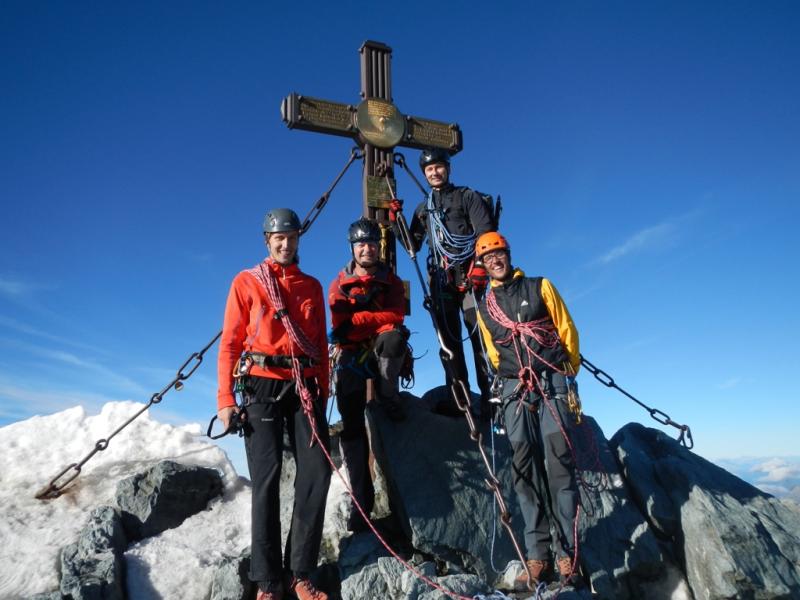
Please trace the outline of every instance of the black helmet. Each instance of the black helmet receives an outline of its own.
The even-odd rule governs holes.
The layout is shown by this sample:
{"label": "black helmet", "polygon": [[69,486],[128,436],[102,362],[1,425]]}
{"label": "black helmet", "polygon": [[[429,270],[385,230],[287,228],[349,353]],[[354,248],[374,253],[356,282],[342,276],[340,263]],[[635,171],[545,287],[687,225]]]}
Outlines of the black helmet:
{"label": "black helmet", "polygon": [[420,168],[424,171],[428,165],[436,163],[443,163],[449,167],[450,163],[450,154],[446,150],[438,148],[426,148],[421,152],[419,160]]}
{"label": "black helmet", "polygon": [[363,217],[350,225],[348,232],[348,240],[350,244],[361,242],[370,242],[379,243],[381,235],[379,225],[374,221]]}
{"label": "black helmet", "polygon": [[302,227],[298,216],[293,210],[286,208],[277,208],[269,211],[264,219],[263,226],[263,230],[265,234],[292,231],[299,231]]}

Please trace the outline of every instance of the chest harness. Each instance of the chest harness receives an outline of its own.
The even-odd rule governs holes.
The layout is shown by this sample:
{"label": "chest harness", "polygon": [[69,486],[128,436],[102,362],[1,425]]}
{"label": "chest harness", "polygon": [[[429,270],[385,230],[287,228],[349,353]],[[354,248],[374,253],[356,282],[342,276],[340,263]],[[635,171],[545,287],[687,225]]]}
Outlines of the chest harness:
{"label": "chest harness", "polygon": [[[567,364],[562,368],[551,363],[538,353],[524,339],[529,338],[536,342],[540,348],[553,349],[560,343],[559,335],[551,319],[546,317],[526,322],[515,321],[507,316],[498,304],[494,291],[490,288],[486,296],[486,305],[490,318],[509,331],[507,336],[496,341],[503,344],[512,343],[519,368],[517,377],[519,381],[514,393],[520,400],[525,392],[537,392],[544,398],[544,393],[533,367],[535,361],[545,365],[554,372],[559,373],[569,378],[574,374],[571,365]],[[575,385],[569,385],[568,390],[568,406],[579,424],[581,419],[581,406]]]}

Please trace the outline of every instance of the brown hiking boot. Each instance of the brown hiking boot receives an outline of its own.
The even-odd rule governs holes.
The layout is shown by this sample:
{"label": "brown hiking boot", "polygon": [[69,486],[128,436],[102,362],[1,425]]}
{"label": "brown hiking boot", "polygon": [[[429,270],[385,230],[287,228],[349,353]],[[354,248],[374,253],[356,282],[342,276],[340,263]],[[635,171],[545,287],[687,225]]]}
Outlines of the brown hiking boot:
{"label": "brown hiking boot", "polygon": [[279,590],[269,592],[259,589],[255,600],[283,600],[284,597],[282,589],[277,589]]}
{"label": "brown hiking boot", "polygon": [[310,580],[306,578],[302,579],[293,578],[289,588],[292,593],[296,596],[298,600],[328,600],[328,595],[317,589]]}
{"label": "brown hiking boot", "polygon": [[573,565],[572,557],[568,556],[559,557],[556,562],[558,567],[561,583],[564,585],[569,585],[575,587],[580,587],[583,582],[579,572],[579,567]]}
{"label": "brown hiking boot", "polygon": [[[514,580],[514,591],[534,591],[540,582],[548,579],[552,570],[552,566],[549,560],[528,559],[526,562],[527,569],[524,569]],[[527,573],[530,572],[530,581]]]}

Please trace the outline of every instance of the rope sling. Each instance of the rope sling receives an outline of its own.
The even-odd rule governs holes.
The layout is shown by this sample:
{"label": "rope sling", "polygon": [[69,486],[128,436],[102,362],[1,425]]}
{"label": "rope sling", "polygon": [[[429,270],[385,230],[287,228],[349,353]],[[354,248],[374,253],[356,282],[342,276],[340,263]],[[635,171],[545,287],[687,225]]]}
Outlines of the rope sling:
{"label": "rope sling", "polygon": [[436,207],[433,198],[433,190],[427,194],[426,206],[431,242],[430,246],[433,256],[436,265],[446,269],[452,266],[461,264],[471,259],[474,252],[475,242],[477,238],[475,232],[466,235],[451,233],[445,226],[443,220],[443,210]]}

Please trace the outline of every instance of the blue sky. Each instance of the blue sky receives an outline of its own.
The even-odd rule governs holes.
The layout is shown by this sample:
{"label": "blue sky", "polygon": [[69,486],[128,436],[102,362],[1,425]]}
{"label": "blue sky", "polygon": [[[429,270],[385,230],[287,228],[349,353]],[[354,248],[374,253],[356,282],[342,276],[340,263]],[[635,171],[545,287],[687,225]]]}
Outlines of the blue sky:
{"label": "blue sky", "polygon": [[[466,149],[453,160],[452,180],[504,198],[503,232],[510,240],[516,266],[551,278],[566,300],[581,334],[583,354],[631,392],[693,428],[698,453],[710,458],[798,456],[797,340],[800,330],[796,309],[800,172],[800,44],[800,6],[792,2],[617,2],[434,4],[409,2],[399,5],[340,3],[109,3],[6,2],[0,14],[0,200],[0,425],[82,403],[91,410],[114,398],[145,401],[171,378],[178,365],[217,333],[231,277],[263,258],[260,222],[268,207],[291,206],[303,217],[347,160],[349,140],[287,129],[280,120],[279,101],[292,91],[343,102],[358,102],[358,47],[368,38],[393,47],[393,96],[401,112],[460,123]],[[345,228],[360,212],[360,174],[351,170],[301,245],[302,267],[327,285],[348,258]],[[214,411],[216,348],[181,393],[171,393],[155,410],[163,420],[205,422]],[[583,373],[579,379],[585,407],[609,436],[632,419],[654,424],[644,411]],[[415,287],[410,325],[417,361],[417,394],[442,380],[428,320]],[[412,183],[398,174],[399,194],[411,204],[420,199]],[[415,280],[410,262],[400,256],[400,275]]]}

